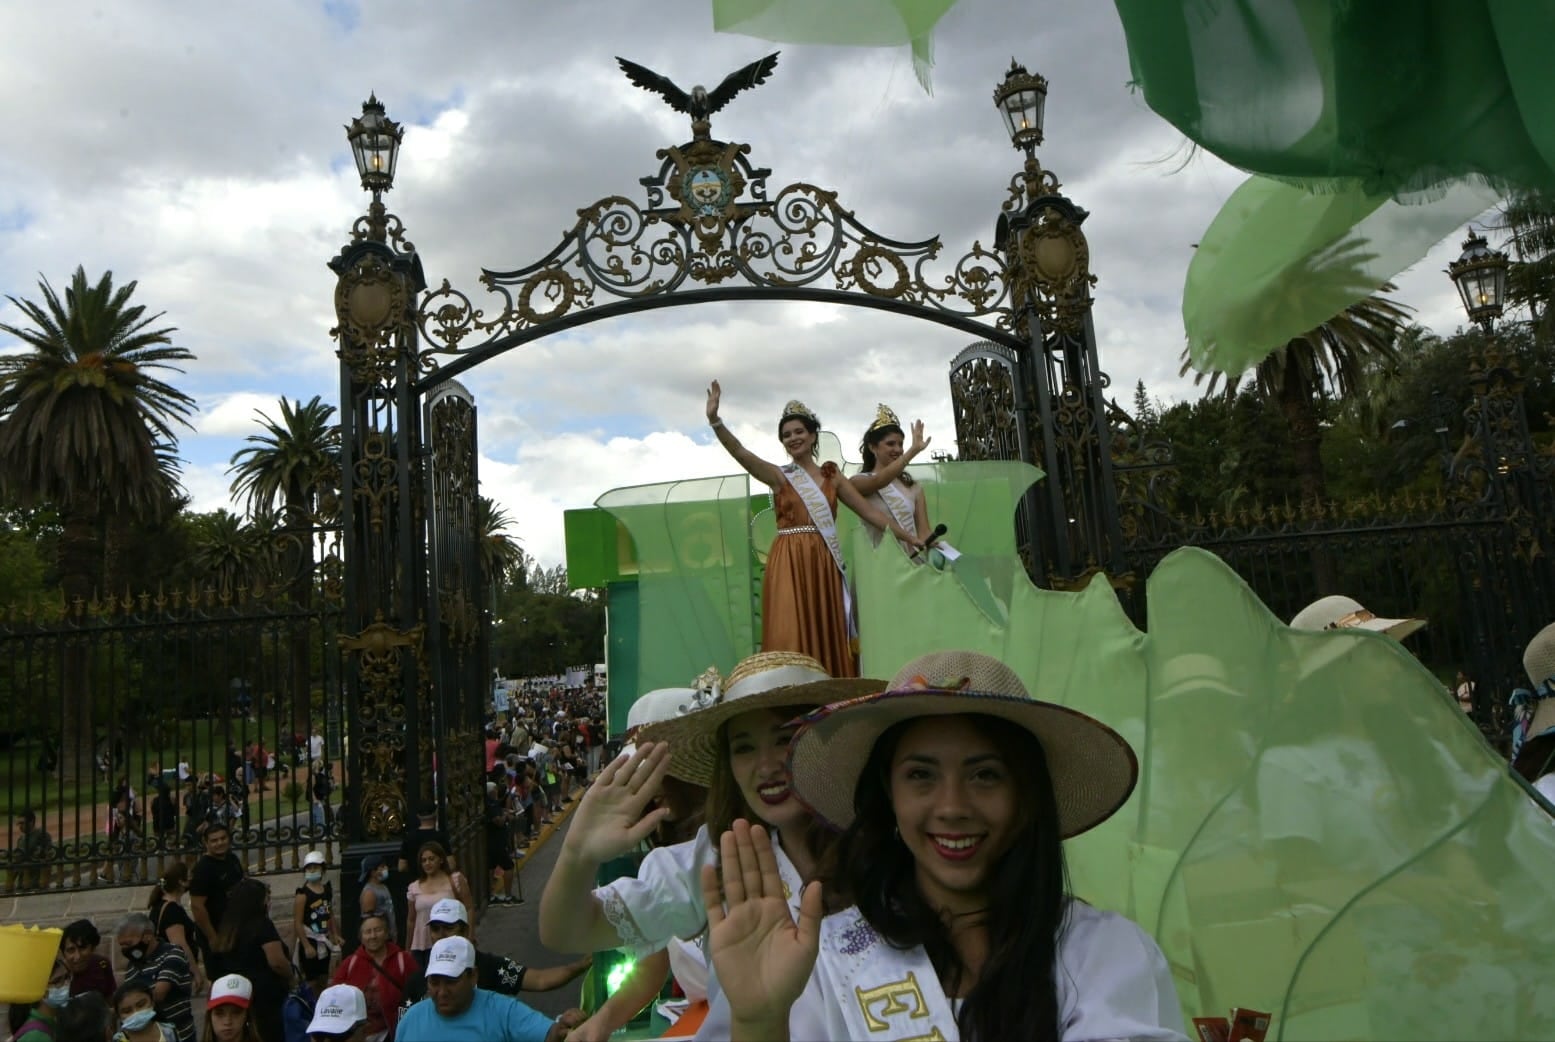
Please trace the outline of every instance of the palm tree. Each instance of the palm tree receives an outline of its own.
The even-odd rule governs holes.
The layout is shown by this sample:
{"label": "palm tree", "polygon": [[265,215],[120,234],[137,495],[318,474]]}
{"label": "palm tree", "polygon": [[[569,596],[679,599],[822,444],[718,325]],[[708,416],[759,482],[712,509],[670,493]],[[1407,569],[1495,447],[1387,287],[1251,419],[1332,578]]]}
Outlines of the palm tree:
{"label": "palm tree", "polygon": [[1534,326],[1542,334],[1547,334],[1555,320],[1551,313],[1551,305],[1555,300],[1555,198],[1536,192],[1522,192],[1509,197],[1501,206],[1499,229],[1509,232],[1515,257],[1508,271],[1507,295],[1509,305],[1527,307]]}
{"label": "palm tree", "polygon": [[190,561],[204,585],[207,580],[213,582],[218,590],[233,591],[245,586],[252,587],[256,579],[262,578],[266,536],[228,510],[218,510],[213,513],[191,517],[193,543]]}
{"label": "palm tree", "polygon": [[[280,398],[280,422],[256,410],[263,431],[246,439],[248,446],[233,455],[228,473],[235,474],[230,490],[246,500],[249,513],[256,518],[271,514],[279,507],[281,526],[276,531],[285,581],[290,584],[292,604],[306,612],[312,601],[314,559],[313,544],[320,504],[340,482],[339,427],[331,422],[336,410],[316,395],[306,403]],[[294,731],[307,726],[310,686],[309,626],[304,617],[292,630],[292,721]]]}
{"label": "palm tree", "polygon": [[[1287,422],[1302,502],[1322,505],[1328,496],[1322,456],[1322,430],[1319,403],[1326,393],[1343,400],[1376,384],[1378,374],[1390,371],[1398,361],[1397,342],[1412,309],[1382,296],[1397,288],[1385,283],[1379,292],[1354,303],[1329,320],[1291,340],[1260,362],[1252,372],[1252,388],[1265,401],[1278,407]],[[1322,553],[1314,553],[1314,566],[1319,594],[1336,593],[1337,575],[1333,560]],[[1242,377],[1226,378],[1227,396],[1236,394]],[[1222,374],[1209,376],[1210,392],[1214,391]],[[1190,368],[1185,347],[1181,372],[1186,373]],[[1200,382],[1205,374],[1197,374],[1195,382]]]}
{"label": "palm tree", "polygon": [[488,497],[480,496],[477,501],[476,520],[476,532],[482,577],[487,588],[494,596],[497,590],[508,582],[513,571],[523,565],[526,555],[516,538],[510,537],[506,530],[515,523],[505,510]]}
{"label": "palm tree", "polygon": [[[0,492],[23,505],[50,504],[60,513],[62,529],[57,552],[60,585],[68,611],[93,598],[103,563],[99,534],[106,518],[117,515],[156,516],[176,486],[170,447],[176,443],[174,424],[188,425],[194,399],[158,377],[158,371],[184,372],[175,363],[194,359],[190,351],[172,344],[173,327],[153,328],[163,313],[147,316],[145,306],[129,304],[137,283],[115,287],[108,271],[93,285],[78,266],[62,301],[45,278],[39,282],[43,303],[7,297],[30,324],[23,326],[0,324],[0,330],[19,340],[25,350],[0,356]],[[91,700],[83,657],[65,656],[61,770],[73,775],[94,745]]]}

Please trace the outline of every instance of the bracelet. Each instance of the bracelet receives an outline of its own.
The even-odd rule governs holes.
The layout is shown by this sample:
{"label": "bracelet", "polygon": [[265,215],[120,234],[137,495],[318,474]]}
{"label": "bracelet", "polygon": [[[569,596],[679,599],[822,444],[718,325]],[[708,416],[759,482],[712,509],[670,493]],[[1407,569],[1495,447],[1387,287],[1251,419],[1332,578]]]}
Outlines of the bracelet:
{"label": "bracelet", "polygon": [[712,428],[722,428],[724,425],[721,419],[716,419],[709,421],[709,426]]}

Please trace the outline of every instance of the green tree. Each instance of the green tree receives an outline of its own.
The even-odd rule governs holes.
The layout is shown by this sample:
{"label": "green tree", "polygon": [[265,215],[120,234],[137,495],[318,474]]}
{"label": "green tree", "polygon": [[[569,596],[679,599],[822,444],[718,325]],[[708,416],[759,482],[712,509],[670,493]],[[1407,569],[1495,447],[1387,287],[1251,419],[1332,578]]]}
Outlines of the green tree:
{"label": "green tree", "polygon": [[[259,519],[279,510],[281,525],[275,536],[281,551],[281,570],[290,587],[292,603],[304,611],[311,605],[313,586],[313,538],[321,503],[331,498],[340,481],[339,427],[331,422],[336,410],[316,395],[306,403],[280,398],[280,421],[257,411],[263,432],[247,437],[246,446],[231,457],[232,493],[245,499],[250,515]],[[310,671],[308,626],[305,619],[298,622],[292,631],[292,704],[294,730],[306,727]]]}
{"label": "green tree", "polygon": [[494,593],[507,584],[516,572],[521,573],[527,557],[516,538],[508,534],[508,530],[514,523],[509,514],[488,497],[479,496],[476,510],[476,531],[482,576],[487,589]]}
{"label": "green tree", "polygon": [[[154,516],[163,511],[178,487],[168,447],[176,444],[174,425],[187,426],[194,399],[159,377],[162,372],[183,373],[176,364],[195,357],[170,341],[174,327],[154,327],[163,314],[147,315],[145,307],[129,302],[137,283],[115,287],[108,271],[93,285],[78,266],[62,300],[45,278],[39,283],[43,303],[7,297],[29,323],[21,326],[0,324],[0,330],[19,340],[23,350],[0,356],[0,490],[9,502],[25,506],[52,505],[62,520],[57,546],[59,582],[67,606],[90,600],[101,576],[102,552],[99,534],[109,515]],[[93,736],[90,690],[83,662],[66,662],[61,768],[71,776],[91,753]]]}
{"label": "green tree", "polygon": [[1508,271],[1507,301],[1511,306],[1526,308],[1540,336],[1548,336],[1555,321],[1549,307],[1555,294],[1555,199],[1537,192],[1521,192],[1510,197],[1501,205],[1499,229],[1510,233],[1513,258]]}

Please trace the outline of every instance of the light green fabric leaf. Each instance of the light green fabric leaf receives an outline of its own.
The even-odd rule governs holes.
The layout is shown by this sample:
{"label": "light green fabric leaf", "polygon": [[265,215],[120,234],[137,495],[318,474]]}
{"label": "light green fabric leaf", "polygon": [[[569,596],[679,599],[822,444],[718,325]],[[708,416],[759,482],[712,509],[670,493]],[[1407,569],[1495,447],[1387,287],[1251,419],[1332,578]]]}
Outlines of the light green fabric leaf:
{"label": "light green fabric leaf", "polygon": [[896,46],[910,43],[915,74],[925,91],[931,91],[932,29],[957,0],[729,0],[712,0],[715,31],[737,33],[777,42],[861,46]]}
{"label": "light green fabric leaf", "polygon": [[1218,212],[1199,244],[1186,275],[1182,307],[1190,359],[1195,369],[1239,375],[1294,338],[1307,333],[1357,301],[1375,293],[1396,274],[1423,258],[1438,241],[1496,203],[1498,191],[1480,182],[1457,182],[1426,201],[1403,204],[1386,194],[1369,194],[1355,180],[1345,187],[1313,192],[1290,182],[1254,176],[1240,186]]}
{"label": "light green fabric leaf", "polygon": [[1186,1016],[1221,1014],[1235,1004],[1274,1012],[1272,1038],[1545,1039],[1555,1018],[1555,994],[1542,985],[1555,945],[1546,925],[1555,907],[1545,881],[1555,858],[1555,826],[1434,678],[1397,643],[1371,633],[1302,633],[1276,619],[1224,562],[1201,550],[1180,550],[1164,560],[1147,582],[1149,633],[1132,627],[1106,584],[1095,581],[1082,593],[1058,593],[1015,582],[1005,626],[996,626],[947,576],[910,565],[890,546],[856,551],[861,616],[882,621],[864,636],[865,673],[888,676],[917,653],[963,646],[1005,657],[1037,695],[1092,713],[1134,743],[1142,772],[1133,798],[1112,820],[1066,845],[1076,894],[1128,915],[1156,937],[1170,963]]}

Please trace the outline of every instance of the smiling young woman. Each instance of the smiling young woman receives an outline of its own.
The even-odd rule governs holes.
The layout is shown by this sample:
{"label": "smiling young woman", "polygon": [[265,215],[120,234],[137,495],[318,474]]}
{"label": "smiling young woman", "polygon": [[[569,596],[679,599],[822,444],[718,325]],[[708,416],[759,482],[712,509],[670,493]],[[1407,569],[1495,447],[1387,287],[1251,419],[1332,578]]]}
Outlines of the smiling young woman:
{"label": "smiling young woman", "polygon": [[836,913],[823,918],[819,886],[807,889],[795,920],[772,871],[765,831],[740,821],[722,838],[722,883],[704,872],[713,962],[731,1004],[732,1038],[794,1038],[950,1039],[1183,1040],[1182,1018],[1168,966],[1152,939],[1126,918],[1094,909],[1068,895],[1062,841],[1099,824],[1126,802],[1138,774],[1134,754],[1122,738],[1102,723],[1066,707],[1033,700],[1012,670],[986,655],[941,651],[904,666],[886,692],[827,707],[807,718],[791,743],[789,768],[795,793],[822,821],[843,830],[825,886]]}

